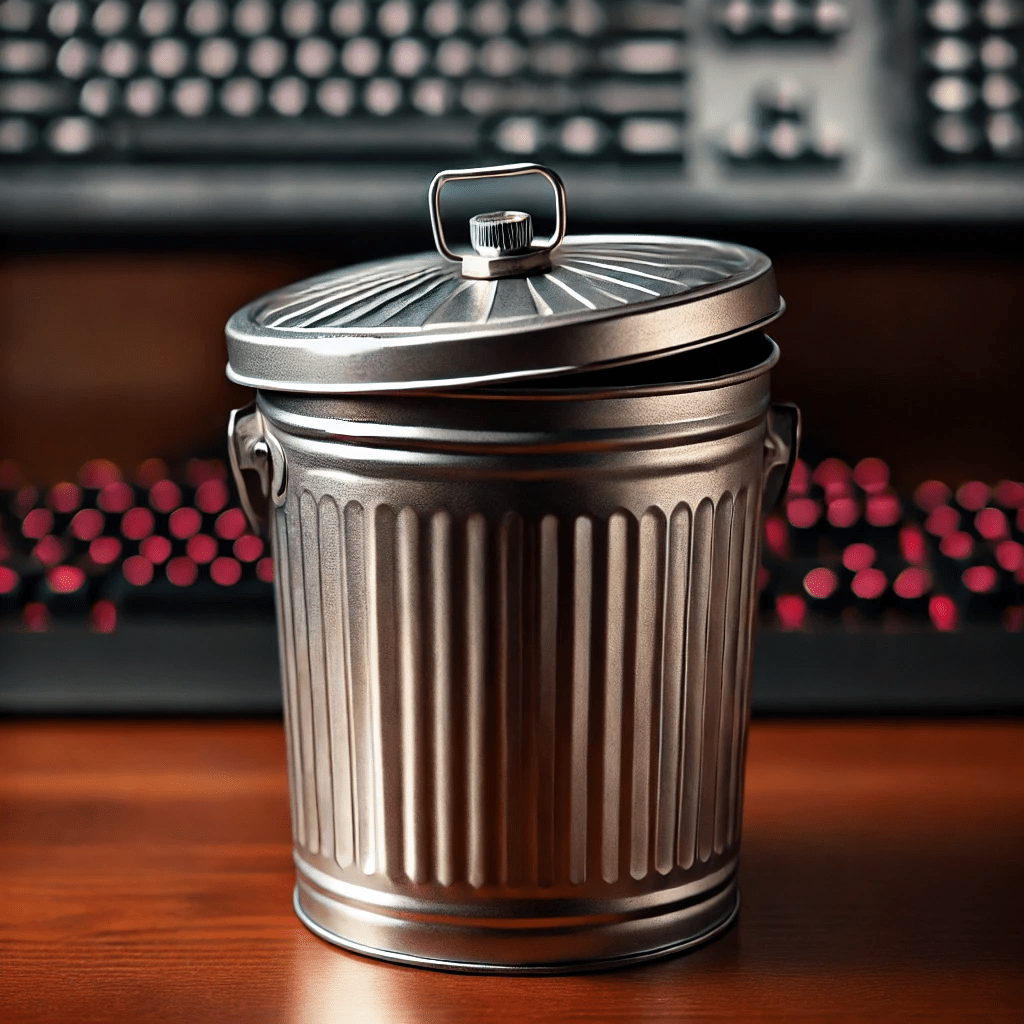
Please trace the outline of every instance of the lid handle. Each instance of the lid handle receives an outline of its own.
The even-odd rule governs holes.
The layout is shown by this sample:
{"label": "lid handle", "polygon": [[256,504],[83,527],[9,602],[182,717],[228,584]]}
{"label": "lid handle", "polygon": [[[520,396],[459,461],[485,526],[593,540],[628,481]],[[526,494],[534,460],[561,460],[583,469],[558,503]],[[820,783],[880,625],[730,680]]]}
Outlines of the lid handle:
{"label": "lid handle", "polygon": [[[462,264],[462,277],[486,279],[518,275],[549,268],[551,254],[564,240],[566,228],[566,192],[562,180],[554,171],[533,162],[488,167],[448,170],[438,173],[430,184],[428,198],[432,229],[437,250],[447,260]],[[522,224],[521,230],[532,238],[532,228],[528,228],[529,218],[515,211],[502,211],[473,218],[472,224],[476,252],[461,257],[450,249],[445,238],[440,208],[441,191],[448,182],[522,176],[537,173],[551,184],[555,197],[555,225],[553,233],[547,241],[536,244],[519,245],[511,252],[504,247],[476,243],[485,240],[480,231],[481,222],[498,221],[503,225]]]}

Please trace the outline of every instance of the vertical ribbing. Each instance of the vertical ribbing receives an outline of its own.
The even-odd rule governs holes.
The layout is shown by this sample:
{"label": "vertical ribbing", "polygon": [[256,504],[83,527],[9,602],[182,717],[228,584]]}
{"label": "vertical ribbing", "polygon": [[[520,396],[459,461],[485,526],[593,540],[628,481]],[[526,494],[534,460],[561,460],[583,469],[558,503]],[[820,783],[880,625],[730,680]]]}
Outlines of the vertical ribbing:
{"label": "vertical ribbing", "polygon": [[299,509],[288,525],[292,595],[292,615],[294,642],[296,704],[298,713],[301,754],[301,773],[306,849],[318,854],[320,846],[316,783],[315,743],[313,732],[313,713],[309,666],[308,631],[306,616],[306,582],[304,573],[303,498],[309,493],[305,491],[300,498]]}
{"label": "vertical ribbing", "polygon": [[486,568],[487,525],[483,515],[475,514],[468,518],[465,529],[466,701],[467,881],[476,888],[484,884],[486,872],[486,845],[489,833],[485,802],[485,763],[487,736],[485,682],[487,645]]}
{"label": "vertical ribbing", "polygon": [[420,524],[414,509],[404,507],[396,518],[395,587],[397,662],[400,715],[397,731],[400,739],[397,755],[401,763],[401,791],[402,853],[405,874],[412,882],[427,881],[427,833],[420,823],[425,806],[427,776],[425,769],[426,690],[422,662]]}
{"label": "vertical ribbing", "polygon": [[696,509],[693,521],[686,630],[686,661],[683,706],[682,774],[677,849],[677,864],[685,869],[693,865],[696,853],[704,713],[714,517],[714,505],[710,499],[703,499]]}
{"label": "vertical ribbing", "polygon": [[616,512],[608,519],[607,536],[606,620],[604,696],[604,726],[602,744],[603,761],[602,835],[602,878],[607,882],[615,882],[619,878],[620,808],[621,793],[623,692],[625,685],[625,654],[623,641],[627,627],[628,521],[626,512]]}
{"label": "vertical ribbing", "polygon": [[575,519],[573,543],[572,691],[570,728],[569,847],[569,880],[575,884],[585,883],[587,876],[587,811],[589,791],[588,753],[593,594],[594,523],[590,517],[581,516]]}
{"label": "vertical ribbing", "polygon": [[344,508],[344,538],[342,553],[344,570],[343,611],[346,628],[346,670],[351,702],[352,769],[354,808],[353,819],[356,862],[364,873],[372,875],[378,868],[376,754],[372,690],[374,685],[370,669],[370,625],[368,611],[366,513],[360,503],[349,501]]}
{"label": "vertical ribbing", "polygon": [[600,879],[617,884],[687,868],[730,852],[738,835],[746,713],[747,667],[755,590],[758,508],[746,488],[715,503],[615,512],[602,521],[588,516],[486,519],[480,512],[458,520],[445,510],[361,506],[301,491],[292,515],[277,514],[273,525],[294,829],[298,845],[362,872],[424,883],[542,887]]}
{"label": "vertical ribbing", "polygon": [[320,500],[319,513],[321,600],[330,756],[330,787],[334,837],[334,857],[340,866],[345,867],[352,863],[354,856],[353,825],[353,806],[351,780],[351,720],[349,684],[345,653],[347,642],[343,610],[343,572],[341,518],[337,504],[332,497],[328,496]]}
{"label": "vertical ribbing", "polygon": [[558,560],[559,524],[556,516],[548,515],[542,518],[539,525],[539,547],[537,621],[538,646],[536,719],[537,803],[537,853],[536,874],[538,885],[550,885],[554,879],[555,845],[555,804],[557,668],[559,585]]}
{"label": "vertical ribbing", "polygon": [[498,529],[497,572],[497,666],[499,739],[498,744],[499,797],[501,812],[499,818],[499,882],[512,887],[522,884],[524,875],[523,786],[523,607],[524,524],[521,515],[510,513],[503,518]]}
{"label": "vertical ribbing", "polygon": [[739,634],[742,628],[741,617],[741,601],[746,579],[746,509],[748,492],[744,489],[740,491],[735,500],[731,526],[729,572],[726,603],[721,705],[718,748],[713,847],[714,853],[721,854],[726,850],[730,809],[729,796],[731,783]]}
{"label": "vertical ribbing", "polygon": [[433,785],[435,878],[441,885],[450,885],[456,878],[454,862],[457,835],[455,789],[457,774],[455,762],[453,727],[452,617],[453,613],[452,588],[452,518],[446,510],[434,512],[430,522],[430,614],[432,646],[433,748]]}
{"label": "vertical ribbing", "polygon": [[301,788],[302,770],[302,757],[298,713],[296,704],[295,647],[294,625],[292,619],[292,595],[285,513],[283,509],[277,509],[271,521],[272,542],[275,571],[274,578],[279,628],[279,659],[282,683],[284,724],[288,753],[287,761],[290,792],[293,797],[289,800],[292,822],[293,836],[296,843],[302,846],[306,845],[303,801],[305,797]]}
{"label": "vertical ribbing", "polygon": [[366,573],[369,646],[368,676],[373,743],[372,755],[377,859],[377,872],[384,873],[396,870],[402,862],[402,832],[392,824],[401,806],[401,774],[394,725],[401,720],[396,683],[397,677],[396,649],[397,629],[395,598],[395,549],[396,515],[392,507],[381,505],[374,509],[372,527],[368,532],[366,549],[367,563]]}
{"label": "vertical ribbing", "polygon": [[725,638],[727,627],[727,597],[733,554],[731,547],[733,512],[733,498],[728,493],[721,498],[714,514],[708,632],[704,706],[701,726],[702,744],[697,852],[702,863],[709,859],[713,851],[721,720],[724,660],[726,648]]}
{"label": "vertical ribbing", "polygon": [[673,511],[669,522],[666,568],[661,714],[661,733],[655,833],[655,867],[660,874],[667,874],[675,866],[678,822],[682,717],[681,713],[685,666],[685,639],[691,534],[691,514],[688,506],[681,502]]}
{"label": "vertical ribbing", "polygon": [[658,732],[661,717],[662,631],[665,596],[665,549],[666,519],[661,509],[651,508],[644,513],[639,522],[635,575],[637,583],[633,710],[633,753],[631,791],[632,810],[630,826],[631,843],[630,874],[637,879],[645,877],[651,869],[651,821],[654,808],[654,777],[652,769],[658,758]]}
{"label": "vertical ribbing", "polygon": [[303,573],[305,584],[307,643],[319,828],[320,852],[327,857],[334,857],[334,800],[331,763],[330,712],[328,701],[324,611],[322,603],[323,572],[330,569],[324,565],[320,533],[320,510],[313,495],[307,491],[301,495],[300,514],[302,533]]}

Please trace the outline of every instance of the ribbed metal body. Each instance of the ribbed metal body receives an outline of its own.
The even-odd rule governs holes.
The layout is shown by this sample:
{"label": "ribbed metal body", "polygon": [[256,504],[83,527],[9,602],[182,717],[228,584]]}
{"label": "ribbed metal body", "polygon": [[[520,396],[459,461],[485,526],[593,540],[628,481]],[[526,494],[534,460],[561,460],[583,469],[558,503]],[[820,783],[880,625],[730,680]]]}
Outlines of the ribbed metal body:
{"label": "ribbed metal body", "polygon": [[271,516],[298,886],[295,905],[306,923],[329,940],[386,958],[468,969],[531,971],[597,966],[654,956],[708,937],[733,917],[763,486],[790,454],[769,421],[768,372],[777,350],[759,365],[724,381],[582,394],[552,391],[339,397],[260,392],[252,429],[269,440],[277,491]]}

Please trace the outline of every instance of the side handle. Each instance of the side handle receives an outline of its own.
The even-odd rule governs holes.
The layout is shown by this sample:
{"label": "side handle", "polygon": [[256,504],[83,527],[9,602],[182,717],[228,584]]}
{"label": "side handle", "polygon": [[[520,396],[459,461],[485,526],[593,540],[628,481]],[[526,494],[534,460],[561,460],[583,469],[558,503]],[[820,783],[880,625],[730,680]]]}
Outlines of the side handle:
{"label": "side handle", "polygon": [[770,513],[779,503],[786,493],[799,450],[801,430],[801,419],[798,407],[791,404],[772,404],[768,413],[764,446],[764,460],[762,509],[765,514]]}
{"label": "side handle", "polygon": [[283,450],[275,437],[266,428],[262,417],[254,402],[231,412],[228,427],[228,453],[243,510],[255,534],[267,535],[270,504],[283,505],[287,487],[286,464]]}

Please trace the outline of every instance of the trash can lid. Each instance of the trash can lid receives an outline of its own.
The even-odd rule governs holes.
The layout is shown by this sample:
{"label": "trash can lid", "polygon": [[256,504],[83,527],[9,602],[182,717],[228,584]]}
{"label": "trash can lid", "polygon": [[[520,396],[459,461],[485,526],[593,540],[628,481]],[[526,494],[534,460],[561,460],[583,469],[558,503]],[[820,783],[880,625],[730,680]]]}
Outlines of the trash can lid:
{"label": "trash can lid", "polygon": [[[330,272],[273,292],[239,310],[227,323],[228,377],[244,386],[296,392],[343,393],[464,386],[527,379],[638,361],[725,339],[769,323],[783,312],[770,259],[759,251],[739,245],[686,237],[615,234],[565,237],[565,189],[556,173],[532,163],[440,173],[428,191],[437,251],[366,263]],[[440,216],[440,194],[446,182],[536,173],[553,185],[556,227],[551,239],[535,245],[529,216],[516,210],[477,215],[470,222],[473,251],[459,255],[447,245]]]}

